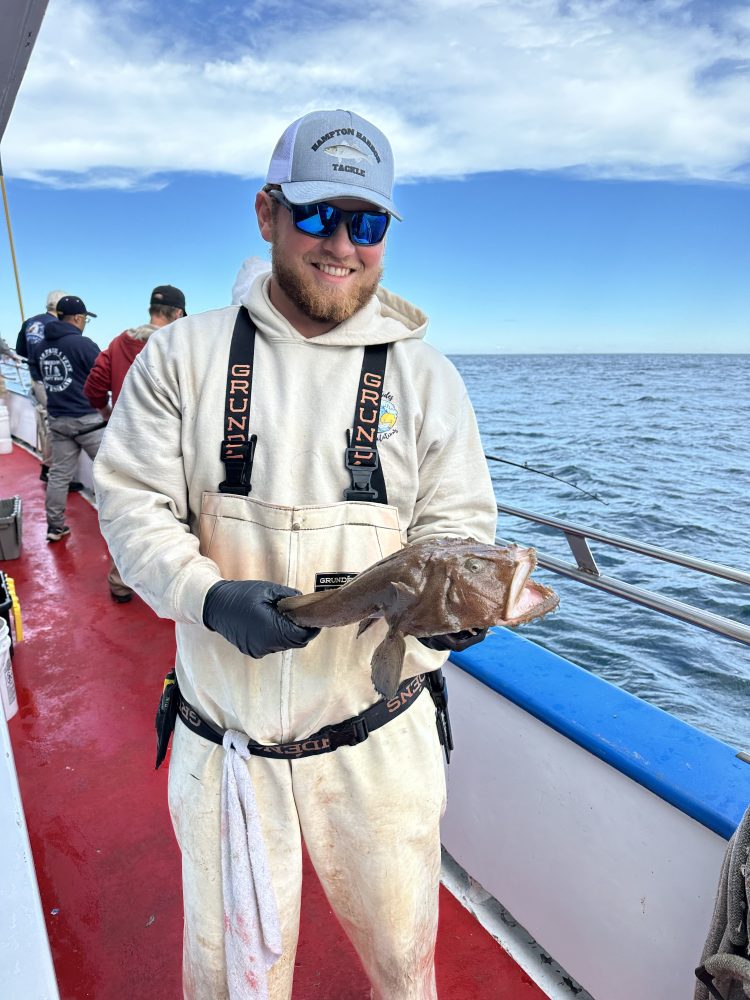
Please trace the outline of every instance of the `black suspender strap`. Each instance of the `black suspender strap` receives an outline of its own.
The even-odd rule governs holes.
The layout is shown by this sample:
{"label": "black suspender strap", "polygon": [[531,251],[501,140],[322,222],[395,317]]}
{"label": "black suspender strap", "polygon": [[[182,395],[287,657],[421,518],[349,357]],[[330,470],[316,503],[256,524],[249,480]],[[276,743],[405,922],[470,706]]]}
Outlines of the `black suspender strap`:
{"label": "black suspender strap", "polygon": [[251,491],[251,475],[257,436],[249,434],[249,421],[252,386],[254,351],[256,329],[245,306],[241,306],[238,311],[231,342],[227,375],[224,421],[224,436],[221,446],[221,460],[225,467],[226,478],[219,486],[220,492],[247,496]]}
{"label": "black suspender strap", "polygon": [[[252,491],[251,478],[257,436],[250,433],[249,423],[254,363],[254,352],[256,329],[246,308],[242,305],[238,310],[231,342],[227,372],[223,435],[220,458],[225,468],[225,478],[218,488],[220,492],[246,496]],[[388,344],[365,347],[352,429],[348,434],[348,446],[345,452],[345,465],[351,476],[351,486],[343,492],[346,500],[388,503],[384,477],[377,449],[377,436],[388,348]]]}
{"label": "black suspender strap", "polygon": [[380,345],[371,345],[365,348],[352,430],[348,436],[348,446],[345,452],[345,465],[351,476],[351,486],[343,492],[346,501],[366,501],[387,503],[386,487],[377,449],[377,436],[388,348],[388,344]]}

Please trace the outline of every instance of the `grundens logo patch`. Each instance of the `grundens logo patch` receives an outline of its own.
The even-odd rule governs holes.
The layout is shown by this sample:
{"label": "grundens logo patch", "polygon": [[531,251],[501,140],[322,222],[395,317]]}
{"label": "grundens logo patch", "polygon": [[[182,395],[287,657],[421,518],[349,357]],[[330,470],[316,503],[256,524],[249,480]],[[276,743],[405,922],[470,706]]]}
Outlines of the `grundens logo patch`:
{"label": "grundens logo patch", "polygon": [[315,591],[325,591],[339,588],[358,575],[356,572],[330,572],[326,573],[316,573],[315,578]]}

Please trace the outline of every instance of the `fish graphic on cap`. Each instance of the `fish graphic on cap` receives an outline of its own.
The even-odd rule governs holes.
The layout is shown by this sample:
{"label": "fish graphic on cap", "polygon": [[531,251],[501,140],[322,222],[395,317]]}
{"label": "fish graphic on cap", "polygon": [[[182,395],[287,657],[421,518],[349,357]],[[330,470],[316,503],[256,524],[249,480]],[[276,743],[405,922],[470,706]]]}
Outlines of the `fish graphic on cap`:
{"label": "fish graphic on cap", "polygon": [[323,147],[323,152],[340,160],[347,160],[368,162],[372,162],[372,158],[369,154],[359,150],[349,145],[343,144],[338,145]]}

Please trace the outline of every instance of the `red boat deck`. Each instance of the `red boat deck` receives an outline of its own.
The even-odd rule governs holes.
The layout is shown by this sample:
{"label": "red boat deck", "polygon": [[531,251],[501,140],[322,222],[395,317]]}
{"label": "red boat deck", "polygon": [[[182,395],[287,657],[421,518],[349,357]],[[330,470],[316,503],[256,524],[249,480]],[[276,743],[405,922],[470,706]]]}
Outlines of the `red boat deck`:
{"label": "red boat deck", "polygon": [[[0,456],[0,497],[23,496],[23,546],[20,558],[1,565],[14,580],[23,612],[24,641],[16,645],[13,665],[21,710],[9,725],[52,954],[62,1000],[145,1000],[152,997],[175,1000],[181,996],[180,977],[182,920],[179,854],[167,810],[167,766],[154,772],[154,714],[164,674],[174,661],[173,624],[159,619],[138,597],[124,606],[111,602],[106,579],[109,558],[91,505],[80,495],[69,496],[67,519],[73,534],[54,545],[45,541],[44,489],[35,457],[15,446],[12,454]],[[442,889],[437,956],[438,991],[442,1000],[544,1000],[545,995],[446,889]],[[308,863],[293,1000],[366,1000],[371,993],[363,972]]]}

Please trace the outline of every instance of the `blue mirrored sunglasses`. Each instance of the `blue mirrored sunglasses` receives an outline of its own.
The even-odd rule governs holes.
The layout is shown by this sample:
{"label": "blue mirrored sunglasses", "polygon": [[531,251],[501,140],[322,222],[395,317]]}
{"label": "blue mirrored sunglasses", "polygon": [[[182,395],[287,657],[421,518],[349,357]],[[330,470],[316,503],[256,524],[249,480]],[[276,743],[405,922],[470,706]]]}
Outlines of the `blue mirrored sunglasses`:
{"label": "blue mirrored sunglasses", "polygon": [[372,210],[347,211],[325,202],[296,205],[289,202],[280,190],[273,189],[266,192],[275,200],[290,211],[295,228],[306,235],[323,239],[331,237],[343,221],[346,225],[350,240],[354,245],[371,246],[380,243],[385,237],[391,218],[388,212]]}

